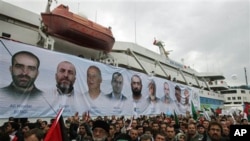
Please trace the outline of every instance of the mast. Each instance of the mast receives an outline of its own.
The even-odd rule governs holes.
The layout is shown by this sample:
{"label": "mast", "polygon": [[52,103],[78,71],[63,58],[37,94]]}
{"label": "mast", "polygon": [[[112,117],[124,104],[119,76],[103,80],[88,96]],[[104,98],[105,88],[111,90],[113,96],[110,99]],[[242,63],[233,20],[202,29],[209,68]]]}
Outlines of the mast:
{"label": "mast", "polygon": [[244,67],[245,73],[246,84],[248,87],[248,83],[247,76],[246,67]]}

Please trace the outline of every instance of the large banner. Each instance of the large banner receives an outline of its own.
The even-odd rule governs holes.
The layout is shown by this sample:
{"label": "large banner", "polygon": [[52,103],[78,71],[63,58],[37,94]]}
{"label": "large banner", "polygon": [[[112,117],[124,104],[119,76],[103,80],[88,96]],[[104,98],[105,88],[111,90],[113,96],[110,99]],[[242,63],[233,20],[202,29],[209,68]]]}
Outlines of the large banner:
{"label": "large banner", "polygon": [[7,118],[11,116],[16,117],[54,117],[59,109],[64,107],[63,116],[71,116],[78,112],[80,113],[89,112],[91,116],[116,115],[147,115],[164,113],[169,115],[175,113],[185,115],[187,111],[191,111],[191,99],[198,108],[200,103],[197,89],[184,85],[178,84],[171,81],[137,72],[128,69],[107,65],[75,56],[52,51],[37,47],[8,40],[1,39],[0,50],[0,118]]}

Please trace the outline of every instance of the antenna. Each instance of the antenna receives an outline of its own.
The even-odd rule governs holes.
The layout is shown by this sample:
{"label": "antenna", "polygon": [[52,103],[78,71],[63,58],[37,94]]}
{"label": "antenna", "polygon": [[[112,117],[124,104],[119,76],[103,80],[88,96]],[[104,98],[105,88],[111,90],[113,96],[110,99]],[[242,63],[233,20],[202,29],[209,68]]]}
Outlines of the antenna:
{"label": "antenna", "polygon": [[246,84],[248,87],[248,82],[247,78],[246,67],[244,67],[245,73]]}
{"label": "antenna", "polygon": [[135,29],[135,44],[137,42],[136,39],[137,41],[136,36],[137,36],[136,33],[136,20],[137,16],[136,11],[136,5],[137,7],[136,2],[135,0],[135,5],[134,9],[135,15],[135,24],[134,22],[135,26],[134,24],[135,28],[134,31]]}

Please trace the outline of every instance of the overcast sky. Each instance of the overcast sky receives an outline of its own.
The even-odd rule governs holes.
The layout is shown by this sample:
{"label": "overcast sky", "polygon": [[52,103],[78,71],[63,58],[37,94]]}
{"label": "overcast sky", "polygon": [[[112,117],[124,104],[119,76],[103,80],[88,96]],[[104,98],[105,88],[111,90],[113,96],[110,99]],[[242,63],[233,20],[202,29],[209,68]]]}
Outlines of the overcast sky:
{"label": "overcast sky", "polygon": [[[135,42],[140,45],[159,53],[158,48],[152,44],[155,38],[164,42],[166,50],[172,50],[169,56],[170,58],[193,68],[200,72],[218,72],[223,74],[226,78],[228,85],[242,85],[246,83],[244,68],[247,70],[248,84],[250,84],[250,4],[249,0],[57,0],[57,3],[53,2],[52,9],[62,3],[69,6],[70,11],[83,15],[100,24],[106,26],[111,26],[114,35],[117,41],[122,41]],[[44,12],[48,0],[3,0],[19,6],[20,6],[37,13]]]}

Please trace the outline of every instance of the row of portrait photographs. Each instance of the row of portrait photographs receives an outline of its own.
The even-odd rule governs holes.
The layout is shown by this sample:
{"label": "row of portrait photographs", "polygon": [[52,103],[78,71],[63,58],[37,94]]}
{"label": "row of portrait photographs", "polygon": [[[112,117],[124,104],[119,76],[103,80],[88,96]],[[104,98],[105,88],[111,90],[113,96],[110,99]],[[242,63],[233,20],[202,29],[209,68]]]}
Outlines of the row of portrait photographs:
{"label": "row of portrait photographs", "polygon": [[[53,117],[60,108],[64,108],[63,116],[71,116],[76,112],[83,113],[89,111],[91,115],[95,116],[104,115],[145,115],[165,113],[168,114],[173,114],[174,110],[178,114],[184,114],[191,109],[190,103],[194,92],[194,88],[182,85],[160,78],[149,76],[145,74],[133,71],[123,68],[109,66],[101,63],[95,62],[74,56],[60,53],[53,52],[43,49],[31,47],[33,46],[14,43],[7,43],[8,51],[14,54],[8,54],[4,48],[0,47],[3,58],[0,64],[0,75],[3,81],[0,86],[0,114],[0,118],[4,118],[12,116],[19,117]],[[199,104],[199,98],[194,102]]]}

